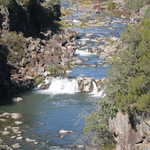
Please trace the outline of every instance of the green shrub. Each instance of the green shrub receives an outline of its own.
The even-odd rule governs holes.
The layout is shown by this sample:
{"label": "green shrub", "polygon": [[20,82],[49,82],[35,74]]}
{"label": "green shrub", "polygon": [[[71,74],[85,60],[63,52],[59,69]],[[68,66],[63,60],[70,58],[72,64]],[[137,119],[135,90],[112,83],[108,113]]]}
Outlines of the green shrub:
{"label": "green shrub", "polygon": [[44,80],[45,79],[41,76],[36,76],[35,78],[34,76],[34,80],[33,78],[34,82],[35,86],[36,86],[43,82]]}
{"label": "green shrub", "polygon": [[[128,45],[128,46],[124,51],[120,52],[120,62],[113,62],[112,70],[113,72],[113,69],[117,70],[118,75],[114,78],[110,77],[111,78],[110,83],[111,83],[113,87],[117,87],[117,90],[110,96],[114,98],[111,100],[113,100],[118,108],[124,111],[130,111],[132,112],[137,111],[150,112],[150,95],[149,91],[150,87],[150,68],[148,67],[150,63],[150,30],[149,32],[150,26],[150,19],[148,18],[149,19],[144,19],[141,24],[134,27],[136,29],[130,28],[128,28],[128,31],[124,33],[124,35],[123,39],[126,45]],[[131,37],[127,39],[126,40],[126,36]],[[118,66],[121,65],[121,67]]]}
{"label": "green shrub", "polygon": [[67,67],[65,66],[58,65],[56,66],[49,66],[48,71],[49,71],[51,75],[57,76],[60,75],[64,75],[66,73]]}
{"label": "green shrub", "polygon": [[127,8],[128,8],[128,10],[132,12],[133,10],[134,12],[137,11],[145,5],[150,3],[150,0],[125,0]]}
{"label": "green shrub", "polygon": [[149,6],[146,10],[144,17],[144,18],[148,18],[150,15],[150,8]]}
{"label": "green shrub", "polygon": [[0,5],[7,6],[9,4],[10,0],[0,0]]}
{"label": "green shrub", "polygon": [[109,117],[115,115],[117,110],[114,105],[110,104],[112,103],[108,103],[104,100],[100,100],[102,101],[98,104],[98,109],[97,111],[90,114],[86,119],[86,124],[84,129],[84,133],[88,136],[93,138],[91,140],[93,144],[97,145],[102,148],[108,150],[106,149],[111,150],[112,147],[114,147],[115,143],[112,133],[109,130],[108,121],[109,123]]}
{"label": "green shrub", "polygon": [[19,63],[25,55],[25,50],[24,52],[25,46],[25,40],[22,34],[18,34],[15,32],[8,32],[4,34],[3,35],[0,40],[0,44],[1,43],[6,46],[7,46],[7,47],[9,51],[8,58],[8,62],[12,64]]}
{"label": "green shrub", "polygon": [[110,0],[107,5],[107,9],[110,10],[112,10],[116,8],[116,4],[111,0]]}
{"label": "green shrub", "polygon": [[115,144],[111,141],[113,141],[113,137],[109,131],[109,119],[115,117],[116,113],[119,111],[125,112],[135,117],[138,114],[145,114],[143,116],[150,113],[150,16],[146,18],[141,22],[137,25],[133,25],[128,27],[122,36],[122,43],[120,46],[120,51],[113,58],[111,62],[112,65],[108,75],[108,79],[105,83],[106,87],[105,91],[106,95],[103,99],[101,99],[98,105],[98,110],[87,117],[87,123],[84,131],[91,133],[93,138],[99,145],[106,146],[106,143],[110,145]]}
{"label": "green shrub", "polygon": [[11,3],[13,2],[17,2],[19,4],[24,4],[24,5],[29,3],[30,0],[0,0],[0,5],[7,6]]}

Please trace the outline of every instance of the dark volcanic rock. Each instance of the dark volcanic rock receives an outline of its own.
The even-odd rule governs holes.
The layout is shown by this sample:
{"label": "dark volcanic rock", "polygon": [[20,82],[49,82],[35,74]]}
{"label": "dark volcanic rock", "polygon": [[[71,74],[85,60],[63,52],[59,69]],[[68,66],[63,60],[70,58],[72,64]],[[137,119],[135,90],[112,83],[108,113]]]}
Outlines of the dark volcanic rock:
{"label": "dark volcanic rock", "polygon": [[29,0],[29,2],[28,3],[23,5],[23,4],[16,1],[17,0],[11,0],[7,6],[8,7],[2,6],[0,6],[0,26],[2,30],[7,30],[12,31],[21,32],[27,35],[37,35],[44,29],[49,29],[52,25],[55,20],[59,20],[59,18],[61,15],[60,8],[60,4],[54,4],[52,3],[47,6],[49,7],[44,6],[37,0]]}
{"label": "dark volcanic rock", "polygon": [[9,66],[7,64],[7,58],[8,52],[7,48],[1,45],[0,46],[0,81],[1,79],[0,84],[0,103],[4,103],[3,102],[4,99],[8,99],[10,94],[10,91],[9,91],[11,83],[10,79],[10,75]]}

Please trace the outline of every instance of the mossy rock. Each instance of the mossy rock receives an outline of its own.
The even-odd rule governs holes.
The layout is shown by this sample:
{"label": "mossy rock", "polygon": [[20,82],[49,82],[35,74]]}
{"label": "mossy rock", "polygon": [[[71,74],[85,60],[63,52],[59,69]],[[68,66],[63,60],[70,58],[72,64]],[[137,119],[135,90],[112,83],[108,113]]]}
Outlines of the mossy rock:
{"label": "mossy rock", "polygon": [[35,76],[33,80],[35,85],[36,86],[43,82],[44,80],[45,79],[41,76],[36,76],[36,78]]}

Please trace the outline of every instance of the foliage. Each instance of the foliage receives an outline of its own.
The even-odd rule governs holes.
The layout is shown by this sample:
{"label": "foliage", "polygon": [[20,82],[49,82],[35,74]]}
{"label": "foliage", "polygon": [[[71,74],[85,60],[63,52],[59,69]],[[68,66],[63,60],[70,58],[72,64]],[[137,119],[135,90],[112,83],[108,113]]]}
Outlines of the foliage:
{"label": "foliage", "polygon": [[150,2],[150,0],[125,0],[126,4],[127,7],[129,11],[133,11],[136,12],[137,11],[145,5],[145,4],[149,4]]}
{"label": "foliage", "polygon": [[123,35],[122,38],[124,47],[122,51],[120,51],[119,55],[115,57],[114,58],[112,62],[112,69],[110,70],[109,77],[109,83],[107,86],[107,96],[117,108],[127,112],[132,112],[132,113],[136,111],[145,112],[150,112],[150,66],[149,68],[150,62],[150,18],[146,18],[138,25],[130,26]]}
{"label": "foliage", "polygon": [[9,51],[8,60],[10,63],[14,63],[19,62],[21,61],[25,54],[24,50],[25,46],[25,40],[22,34],[18,34],[15,32],[6,32],[8,33],[3,34],[0,40],[0,44],[1,43],[6,46],[7,46],[7,47]]}
{"label": "foliage", "polygon": [[8,5],[10,0],[0,0],[0,5],[7,6]]}
{"label": "foliage", "polygon": [[84,129],[84,133],[90,137],[92,137],[92,143],[100,146],[101,148],[110,150],[113,146],[115,143],[112,133],[109,131],[109,127],[108,125],[110,114],[115,114],[117,110],[114,106],[109,103],[105,103],[107,102],[104,100],[102,100],[98,105],[99,107],[97,111],[90,114],[86,119],[86,125]]}
{"label": "foliage", "polygon": [[61,8],[62,17],[63,16],[68,16],[73,14],[74,13],[70,10],[65,8]]}
{"label": "foliage", "polygon": [[148,18],[150,15],[150,5],[146,10],[144,17],[144,18]]}
{"label": "foliage", "polygon": [[43,82],[44,78],[41,76],[37,76],[33,79],[34,81],[35,86],[36,86]]}
{"label": "foliage", "polygon": [[60,75],[64,75],[65,74],[67,69],[66,66],[56,65],[58,66],[49,66],[48,71],[49,71],[51,75],[57,76]]}
{"label": "foliage", "polygon": [[101,145],[105,145],[106,143],[111,144],[110,140],[114,138],[109,131],[109,118],[115,117],[115,116],[118,111],[122,111],[132,115],[140,114],[142,116],[150,113],[150,16],[146,16],[140,23],[136,25],[130,25],[122,35],[122,42],[120,45],[120,49],[118,53],[111,61],[112,66],[109,72],[108,78],[105,83],[106,87],[105,91],[106,95],[101,101],[98,105],[98,110],[87,117],[87,125],[84,130],[88,132],[96,139],[97,144]]}
{"label": "foliage", "polygon": [[123,111],[132,112],[137,111],[150,112],[150,92],[149,94],[150,86],[150,70],[149,66],[150,62],[150,30],[149,32],[150,26],[150,18],[147,18],[138,25],[137,26],[129,27],[123,36],[123,42],[126,46],[126,48],[119,53],[118,59],[115,58],[112,63],[112,68],[110,72],[108,89],[107,92],[107,96],[108,94],[110,100],[117,106],[117,108],[122,110]]}
{"label": "foliage", "polygon": [[49,5],[56,5],[60,4],[60,0],[46,0],[44,3],[44,5],[48,6]]}
{"label": "foliage", "polygon": [[107,9],[110,10],[112,10],[116,8],[116,4],[111,0],[109,0],[107,5]]}
{"label": "foliage", "polygon": [[28,4],[30,0],[0,0],[0,5],[7,6],[11,3],[13,2],[17,2],[19,4]]}

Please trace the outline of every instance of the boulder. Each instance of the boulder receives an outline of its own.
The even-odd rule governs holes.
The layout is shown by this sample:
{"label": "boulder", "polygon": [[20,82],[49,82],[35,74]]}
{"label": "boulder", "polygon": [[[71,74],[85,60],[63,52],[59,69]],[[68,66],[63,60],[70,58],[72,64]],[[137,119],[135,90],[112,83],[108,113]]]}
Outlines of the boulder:
{"label": "boulder", "polygon": [[24,100],[22,97],[15,97],[17,98],[13,98],[13,102],[18,102],[16,103],[21,102]]}
{"label": "boulder", "polygon": [[14,119],[21,119],[22,118],[22,114],[18,113],[11,113],[11,118]]}
{"label": "boulder", "polygon": [[74,132],[70,130],[66,130],[62,129],[57,132],[60,134],[68,134]]}
{"label": "boulder", "polygon": [[79,88],[81,92],[90,93],[94,93],[95,91],[98,92],[102,90],[103,89],[103,85],[104,79],[100,80],[98,80],[88,77],[78,77],[77,79],[79,86]]}
{"label": "boulder", "polygon": [[22,146],[18,143],[14,144],[11,146],[15,149],[17,149],[21,147]]}

